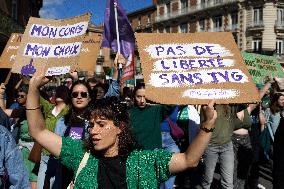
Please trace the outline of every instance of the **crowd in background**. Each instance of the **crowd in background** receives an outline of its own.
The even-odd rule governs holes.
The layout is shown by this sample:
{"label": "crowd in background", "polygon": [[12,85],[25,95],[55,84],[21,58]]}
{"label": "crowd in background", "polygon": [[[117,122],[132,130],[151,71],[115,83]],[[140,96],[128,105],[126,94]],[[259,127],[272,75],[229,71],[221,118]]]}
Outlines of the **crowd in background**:
{"label": "crowd in background", "polygon": [[[30,188],[35,189],[50,188],[54,189],[61,188],[67,188],[70,183],[76,176],[69,166],[63,165],[57,156],[43,148],[29,133],[29,123],[25,113],[40,109],[44,119],[45,128],[56,135],[63,137],[68,137],[74,140],[88,141],[90,137],[91,119],[91,113],[94,106],[103,103],[102,99],[117,98],[127,107],[132,132],[139,149],[150,150],[164,149],[172,153],[186,152],[188,147],[200,131],[200,125],[206,120],[200,106],[186,105],[163,105],[147,101],[145,94],[147,89],[143,83],[137,83],[135,87],[124,86],[119,79],[119,73],[116,68],[111,80],[107,81],[101,78],[95,77],[79,79],[76,72],[71,73],[70,81],[56,87],[48,87],[44,86],[40,88],[40,107],[26,107],[29,90],[29,77],[22,77],[14,86],[6,86],[1,83],[0,96],[0,121],[1,149],[4,149],[5,145],[9,143],[11,152],[8,158],[1,157],[12,162],[4,169],[5,163],[0,162],[0,169],[1,185],[10,185],[16,188]],[[283,117],[284,99],[284,92],[277,88],[277,80],[270,78],[264,85],[257,85],[262,101],[256,104],[241,104],[215,105],[217,116],[214,129],[201,128],[206,133],[212,133],[210,141],[196,168],[186,170],[174,175],[170,175],[168,180],[159,184],[161,189],[178,188],[230,188],[243,189],[247,188],[254,189],[263,187],[259,182],[259,166],[263,163],[268,163],[273,171],[273,188],[278,189],[284,188],[284,159],[282,147],[284,138],[284,121]],[[218,184],[213,180],[216,173],[220,175]],[[13,95],[7,95],[6,88],[13,89]],[[107,178],[103,177],[98,183],[109,182]],[[107,184],[102,188],[108,188]]]}

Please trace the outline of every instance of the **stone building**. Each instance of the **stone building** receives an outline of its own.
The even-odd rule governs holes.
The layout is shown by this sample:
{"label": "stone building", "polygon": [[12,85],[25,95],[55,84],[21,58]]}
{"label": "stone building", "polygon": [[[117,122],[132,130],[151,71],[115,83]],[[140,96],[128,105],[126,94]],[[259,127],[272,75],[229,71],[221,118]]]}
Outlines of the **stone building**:
{"label": "stone building", "polygon": [[284,14],[284,0],[156,0],[157,11],[157,15],[154,26],[154,32],[208,32],[231,31],[240,49],[251,52],[255,52],[263,54],[271,55],[275,52],[280,59],[283,54]]}
{"label": "stone building", "polygon": [[25,27],[28,21],[30,16],[37,17],[39,17],[39,11],[42,6],[43,2],[43,0],[0,0],[0,54],[1,54],[11,34],[11,33],[18,32],[24,32]]}

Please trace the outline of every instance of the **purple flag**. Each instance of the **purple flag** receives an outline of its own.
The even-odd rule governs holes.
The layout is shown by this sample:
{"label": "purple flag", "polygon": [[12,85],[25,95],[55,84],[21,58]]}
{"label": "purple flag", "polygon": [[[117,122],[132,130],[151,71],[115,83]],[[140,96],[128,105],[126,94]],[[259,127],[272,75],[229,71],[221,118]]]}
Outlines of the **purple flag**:
{"label": "purple flag", "polygon": [[128,19],[126,14],[119,2],[118,0],[107,0],[106,10],[105,10],[104,31],[103,38],[101,47],[110,48],[115,52],[117,52],[118,48],[117,47],[117,42],[116,27],[115,16],[114,3],[117,3],[117,8],[118,26],[119,30],[120,48],[121,54],[126,58],[128,58],[130,54],[131,54],[135,47],[135,40],[134,33]]}

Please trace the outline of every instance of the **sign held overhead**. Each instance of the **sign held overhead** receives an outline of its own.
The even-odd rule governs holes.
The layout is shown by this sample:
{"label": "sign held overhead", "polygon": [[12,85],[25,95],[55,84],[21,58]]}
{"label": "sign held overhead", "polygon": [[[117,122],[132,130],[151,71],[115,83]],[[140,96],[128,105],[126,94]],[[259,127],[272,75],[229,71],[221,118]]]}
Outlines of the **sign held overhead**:
{"label": "sign held overhead", "polygon": [[90,14],[83,15],[63,20],[51,20],[31,17],[26,28],[14,65],[12,68],[12,72],[27,75],[32,75],[36,72],[44,72],[45,75],[58,75],[67,73],[74,69],[78,62],[84,36],[88,27],[88,23],[90,19]]}
{"label": "sign held overhead", "polygon": [[232,34],[224,32],[213,33],[163,34],[136,34],[137,43],[142,65],[142,71],[144,76],[146,87],[146,94],[147,98],[153,101],[165,104],[206,104],[211,99],[215,99],[217,104],[242,103],[253,103],[259,101],[257,90],[247,69],[243,62],[241,55],[235,42]]}

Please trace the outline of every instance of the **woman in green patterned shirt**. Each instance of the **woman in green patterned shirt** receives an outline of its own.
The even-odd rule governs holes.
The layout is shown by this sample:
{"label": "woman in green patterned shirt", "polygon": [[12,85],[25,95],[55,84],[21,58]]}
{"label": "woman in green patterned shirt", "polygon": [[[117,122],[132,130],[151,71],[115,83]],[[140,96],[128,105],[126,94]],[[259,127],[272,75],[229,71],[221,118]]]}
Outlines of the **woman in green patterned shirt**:
{"label": "woman in green patterned shirt", "polygon": [[41,76],[34,76],[30,81],[30,86],[27,103],[27,117],[29,124],[29,129],[31,136],[35,138],[41,145],[61,160],[63,164],[67,166],[76,172],[83,157],[86,151],[90,152],[90,155],[85,166],[79,174],[75,183],[75,188],[106,188],[110,189],[115,188],[159,188],[159,183],[166,180],[172,175],[185,170],[196,166],[209,141],[214,128],[214,124],[217,114],[213,107],[215,101],[211,101],[208,105],[204,107],[205,120],[201,125],[199,133],[188,148],[185,153],[179,153],[173,154],[163,150],[140,150],[136,148],[136,144],[131,132],[129,120],[129,116],[127,112],[126,105],[115,98],[102,99],[90,112],[91,116],[90,140],[85,143],[67,138],[61,137],[45,129],[43,117],[39,109],[39,88],[48,82],[48,78]]}

